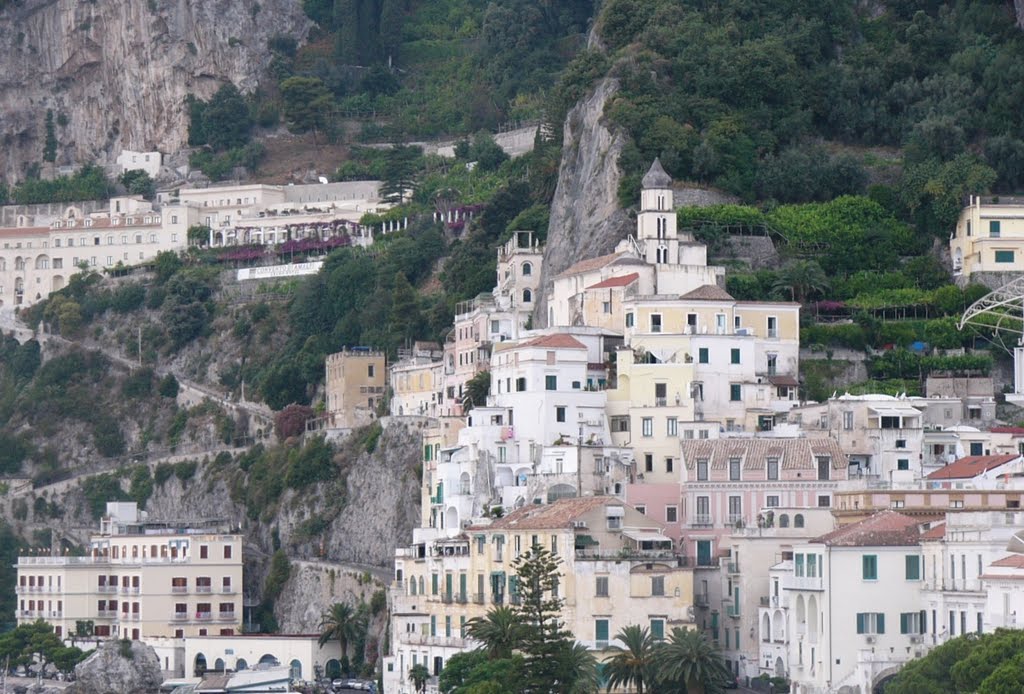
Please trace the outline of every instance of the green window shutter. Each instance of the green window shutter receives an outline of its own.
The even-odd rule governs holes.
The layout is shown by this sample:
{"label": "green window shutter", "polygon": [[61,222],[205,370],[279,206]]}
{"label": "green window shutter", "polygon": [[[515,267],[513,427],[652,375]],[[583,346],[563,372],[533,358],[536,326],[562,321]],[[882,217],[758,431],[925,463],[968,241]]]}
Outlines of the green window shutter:
{"label": "green window shutter", "polygon": [[709,363],[709,348],[699,348],[699,354],[698,359],[699,363],[704,364]]}
{"label": "green window shutter", "polygon": [[995,254],[995,263],[1014,263],[1015,256],[1014,251],[1010,250],[996,250],[994,256]]}
{"label": "green window shutter", "polygon": [[990,236],[995,237],[999,237],[1001,230],[1001,222],[998,220],[990,220],[989,224]]}
{"label": "green window shutter", "polygon": [[900,613],[900,634],[906,634],[910,633],[909,624],[909,613]]}
{"label": "green window shutter", "polygon": [[439,580],[437,574],[432,574],[431,584],[432,586],[432,594],[437,595],[439,591]]}
{"label": "green window shutter", "polygon": [[877,580],[877,557],[874,555],[864,555],[862,558],[862,578],[865,580]]}
{"label": "green window shutter", "polygon": [[920,558],[916,555],[908,555],[906,558],[906,580],[915,580],[915,581],[920,579]]}
{"label": "green window shutter", "polygon": [[731,348],[731,364],[740,364],[740,349],[736,348]]}
{"label": "green window shutter", "polygon": [[876,613],[877,633],[880,634],[885,634],[885,617],[884,613]]}
{"label": "green window shutter", "polygon": [[436,616],[432,615],[430,618],[430,636],[436,636]]}
{"label": "green window shutter", "polygon": [[609,641],[609,623],[607,619],[599,619],[595,621],[595,640],[600,641]]}
{"label": "green window shutter", "polygon": [[864,634],[865,630],[866,614],[864,613],[856,613],[856,634]]}
{"label": "green window shutter", "polygon": [[650,631],[652,638],[659,641],[664,639],[664,621],[659,619],[651,620],[651,626]]}
{"label": "green window shutter", "polygon": [[927,610],[920,610],[920,634],[927,634]]}

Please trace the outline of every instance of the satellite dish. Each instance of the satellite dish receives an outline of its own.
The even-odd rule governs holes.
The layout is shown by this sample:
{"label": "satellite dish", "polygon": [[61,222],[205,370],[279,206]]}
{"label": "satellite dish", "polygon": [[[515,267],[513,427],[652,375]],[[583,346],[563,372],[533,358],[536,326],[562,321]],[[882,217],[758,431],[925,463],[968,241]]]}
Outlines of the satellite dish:
{"label": "satellite dish", "polygon": [[323,176],[319,176],[318,179],[320,184],[324,184],[325,185],[329,183],[328,179]]}

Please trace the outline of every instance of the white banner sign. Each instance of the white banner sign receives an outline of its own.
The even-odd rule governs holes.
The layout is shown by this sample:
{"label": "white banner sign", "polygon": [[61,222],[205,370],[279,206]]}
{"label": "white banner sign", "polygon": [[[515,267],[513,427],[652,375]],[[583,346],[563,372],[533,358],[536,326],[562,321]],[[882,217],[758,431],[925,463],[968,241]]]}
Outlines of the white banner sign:
{"label": "white banner sign", "polygon": [[323,265],[322,261],[311,262],[283,265],[246,268],[237,270],[237,281],[286,277],[316,274]]}

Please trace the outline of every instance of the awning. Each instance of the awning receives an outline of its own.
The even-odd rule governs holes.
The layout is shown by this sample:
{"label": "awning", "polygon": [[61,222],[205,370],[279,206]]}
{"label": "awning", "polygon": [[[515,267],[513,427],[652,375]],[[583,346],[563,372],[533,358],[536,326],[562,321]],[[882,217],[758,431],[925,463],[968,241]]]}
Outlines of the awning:
{"label": "awning", "polygon": [[574,542],[576,548],[584,548],[590,546],[594,546],[600,544],[592,536],[588,535],[576,535],[575,538],[575,544]]}
{"label": "awning", "polygon": [[874,413],[879,416],[906,417],[920,416],[921,412],[911,407],[900,408],[896,407],[870,407],[869,409]]}
{"label": "awning", "polygon": [[637,542],[649,542],[672,543],[671,538],[665,536],[658,530],[628,530],[623,530],[623,535]]}
{"label": "awning", "polygon": [[777,386],[799,387],[799,382],[795,377],[788,375],[775,375],[768,378],[770,384]]}
{"label": "awning", "polygon": [[624,517],[624,507],[620,506],[607,506],[606,509],[606,517]]}

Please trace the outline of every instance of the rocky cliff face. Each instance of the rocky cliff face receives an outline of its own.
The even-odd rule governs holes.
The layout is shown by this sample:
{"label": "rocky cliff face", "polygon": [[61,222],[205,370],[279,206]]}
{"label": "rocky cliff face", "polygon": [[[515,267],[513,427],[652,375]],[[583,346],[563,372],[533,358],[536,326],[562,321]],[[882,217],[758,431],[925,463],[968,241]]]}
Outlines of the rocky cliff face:
{"label": "rocky cliff face", "polygon": [[1014,4],[1016,12],[1017,23],[1018,27],[1024,29],[1024,0],[1014,0]]}
{"label": "rocky cliff face", "polygon": [[552,278],[577,261],[610,252],[632,226],[629,216],[618,207],[617,193],[621,176],[618,166],[618,159],[627,141],[627,134],[610,130],[603,120],[604,107],[619,89],[618,81],[604,78],[587,98],[583,99],[569,112],[564,127],[564,144],[558,182],[551,209],[550,223],[543,268],[543,290],[535,318],[541,327],[547,324],[546,293]]}
{"label": "rocky cliff face", "polygon": [[0,176],[19,178],[28,164],[42,161],[46,109],[54,110],[59,164],[113,161],[120,149],[175,151],[187,140],[186,95],[209,97],[224,81],[232,81],[244,91],[254,90],[270,59],[267,40],[278,34],[303,39],[311,25],[295,0],[266,0],[242,3],[231,0],[26,0],[8,7],[0,17]]}
{"label": "rocky cliff face", "polygon": [[102,644],[85,660],[74,668],[76,681],[64,691],[68,694],[147,694],[158,691],[159,687],[163,680],[159,660],[153,648],[138,641],[130,642],[124,647],[123,642],[114,640]]}

